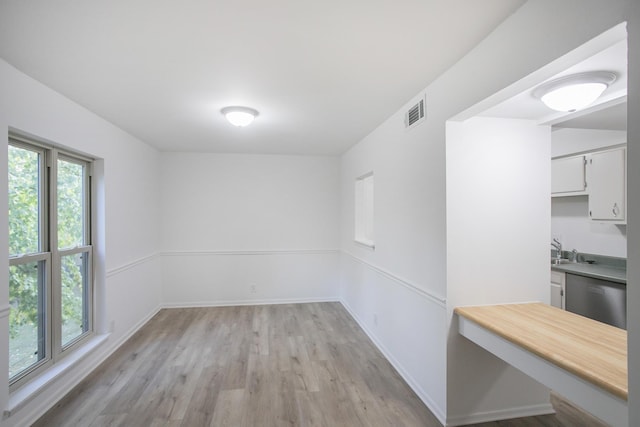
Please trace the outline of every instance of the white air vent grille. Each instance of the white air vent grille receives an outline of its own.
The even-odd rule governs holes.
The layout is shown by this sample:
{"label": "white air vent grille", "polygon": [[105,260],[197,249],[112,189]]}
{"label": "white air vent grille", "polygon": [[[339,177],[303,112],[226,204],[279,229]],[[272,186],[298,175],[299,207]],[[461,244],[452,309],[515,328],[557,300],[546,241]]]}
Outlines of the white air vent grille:
{"label": "white air vent grille", "polygon": [[405,113],[405,127],[410,128],[416,125],[422,121],[425,117],[425,99],[421,99]]}

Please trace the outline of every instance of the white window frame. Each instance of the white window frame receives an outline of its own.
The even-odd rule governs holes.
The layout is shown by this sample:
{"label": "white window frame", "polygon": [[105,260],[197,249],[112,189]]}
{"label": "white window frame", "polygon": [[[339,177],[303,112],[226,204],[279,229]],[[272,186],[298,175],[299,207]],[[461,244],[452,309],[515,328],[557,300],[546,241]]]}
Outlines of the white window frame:
{"label": "white window frame", "polygon": [[373,249],[375,248],[374,235],[374,176],[373,171],[358,177],[355,181],[355,242]]}
{"label": "white window frame", "polygon": [[[39,167],[40,175],[40,199],[42,204],[39,225],[41,232],[41,246],[38,253],[9,256],[9,266],[24,264],[36,261],[45,261],[44,323],[44,345],[45,357],[9,379],[9,389],[11,393],[39,376],[46,370],[84,344],[95,335],[94,329],[94,290],[92,230],[92,168],[94,160],[83,155],[39,141],[13,134],[9,134],[9,145],[38,152],[42,156]],[[58,248],[57,229],[57,170],[58,160],[81,164],[86,168],[84,179],[84,205],[83,244],[68,248]],[[87,281],[84,298],[88,302],[83,308],[83,317],[87,323],[84,327],[85,331],[67,343],[62,344],[62,292],[61,261],[64,256],[70,256],[76,254],[87,254],[85,277]]]}

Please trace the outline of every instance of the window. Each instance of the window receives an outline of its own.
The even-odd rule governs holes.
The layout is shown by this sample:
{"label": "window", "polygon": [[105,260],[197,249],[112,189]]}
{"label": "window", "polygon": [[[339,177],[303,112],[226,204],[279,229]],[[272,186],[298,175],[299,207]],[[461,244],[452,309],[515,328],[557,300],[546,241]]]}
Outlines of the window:
{"label": "window", "polygon": [[75,154],[16,137],[10,137],[8,150],[9,236],[9,287],[10,309],[9,366],[10,386],[14,388],[25,382],[42,370],[54,363],[68,351],[88,337],[92,330],[92,252],[90,226],[90,179],[91,160]]}
{"label": "window", "polygon": [[374,204],[374,179],[373,172],[372,172],[356,179],[355,186],[355,241],[372,248],[374,247],[374,220],[373,216]]}

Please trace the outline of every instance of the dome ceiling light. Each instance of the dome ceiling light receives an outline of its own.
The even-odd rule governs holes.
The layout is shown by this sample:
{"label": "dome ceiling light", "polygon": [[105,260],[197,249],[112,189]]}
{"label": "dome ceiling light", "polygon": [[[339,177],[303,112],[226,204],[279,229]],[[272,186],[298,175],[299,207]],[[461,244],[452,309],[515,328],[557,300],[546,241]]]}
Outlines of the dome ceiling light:
{"label": "dome ceiling light", "polygon": [[248,107],[234,106],[230,106],[221,109],[221,112],[230,123],[235,126],[239,127],[243,127],[247,126],[252,123],[255,118],[259,114],[257,110]]}
{"label": "dome ceiling light", "polygon": [[615,73],[607,71],[595,71],[570,75],[558,78],[542,84],[533,90],[533,96],[539,99],[548,107],[554,110],[564,112],[573,112],[591,105],[604,91],[610,85],[615,81],[617,77]]}

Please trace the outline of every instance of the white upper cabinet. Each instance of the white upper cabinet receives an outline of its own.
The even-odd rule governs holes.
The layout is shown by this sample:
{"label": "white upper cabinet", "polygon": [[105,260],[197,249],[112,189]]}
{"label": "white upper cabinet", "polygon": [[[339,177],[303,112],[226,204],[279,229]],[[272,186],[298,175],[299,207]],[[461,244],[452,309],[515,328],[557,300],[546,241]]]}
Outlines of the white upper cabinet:
{"label": "white upper cabinet", "polygon": [[552,175],[551,180],[551,190],[552,196],[564,196],[585,194],[585,156],[576,156],[556,159],[552,159],[551,168]]}
{"label": "white upper cabinet", "polygon": [[600,220],[623,223],[626,221],[626,149],[621,147],[616,149],[593,153],[587,157],[587,187],[589,198],[589,215],[592,220]]}

